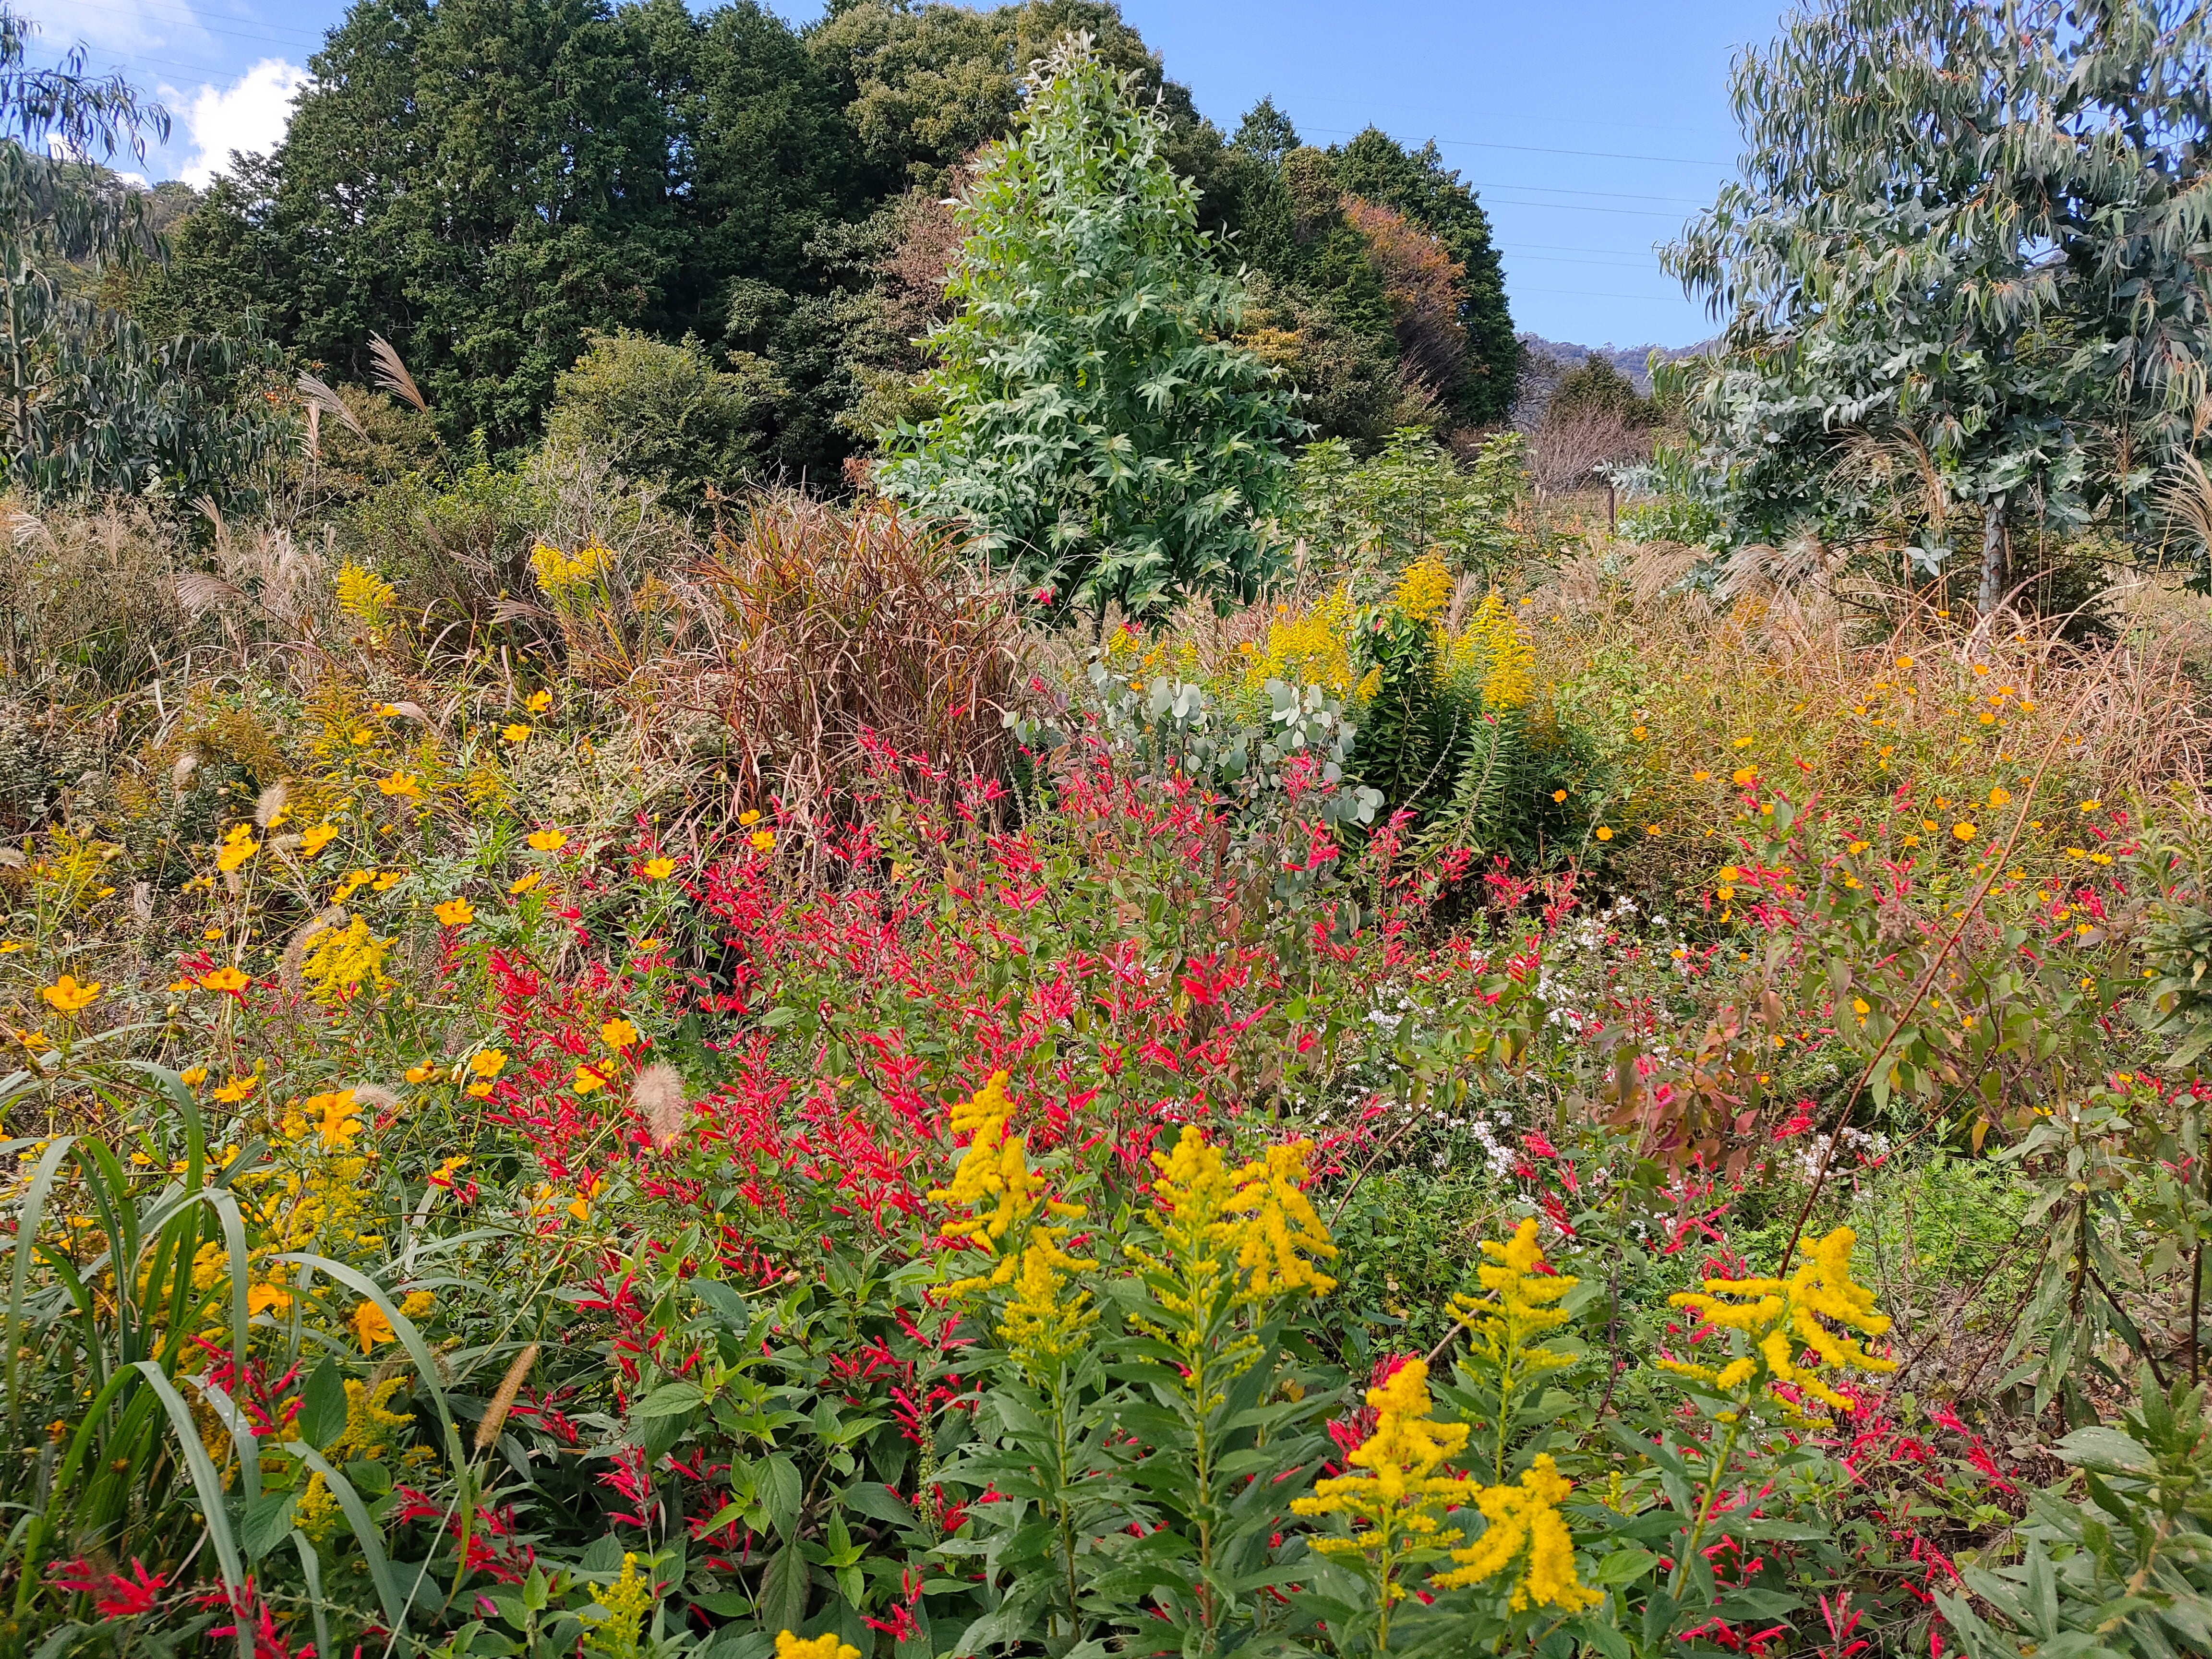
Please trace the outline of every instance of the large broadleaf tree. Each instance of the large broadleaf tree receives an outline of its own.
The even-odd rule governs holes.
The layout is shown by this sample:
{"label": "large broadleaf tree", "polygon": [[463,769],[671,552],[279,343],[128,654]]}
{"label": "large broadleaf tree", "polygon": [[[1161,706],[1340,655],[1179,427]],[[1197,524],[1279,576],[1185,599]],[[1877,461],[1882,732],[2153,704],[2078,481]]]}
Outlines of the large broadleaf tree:
{"label": "large broadleaf tree", "polygon": [[1702,470],[1725,495],[1741,539],[1776,539],[1806,524],[1844,535],[1875,512],[1850,462],[1873,444],[1906,456],[1922,563],[1939,568],[1956,541],[1978,536],[1981,609],[1994,610],[2011,592],[2013,538],[2024,526],[2065,532],[2100,519],[2133,534],[2154,531],[2160,474],[2185,467],[2205,434],[2212,184],[2207,180],[2209,7],[2201,0],[1824,0],[1796,15],[1771,48],[1739,59],[1733,93],[1747,143],[1742,172],[1668,253],[1673,268],[1727,323],[1723,351],[1690,370],[1687,407]]}
{"label": "large broadleaf tree", "polygon": [[1243,287],[1198,222],[1198,191],[1163,155],[1167,123],[1136,95],[1136,78],[1106,67],[1085,36],[1067,36],[1037,69],[1013,136],[982,153],[957,213],[965,235],[948,291],[961,309],[933,335],[935,419],[886,434],[878,482],[885,492],[972,526],[987,552],[1057,606],[1101,614],[1109,603],[1142,617],[1188,598],[1248,596],[1267,568],[1266,519],[1279,502],[1289,473],[1284,443],[1303,433],[1291,392],[1261,359],[1233,342],[1243,310]]}

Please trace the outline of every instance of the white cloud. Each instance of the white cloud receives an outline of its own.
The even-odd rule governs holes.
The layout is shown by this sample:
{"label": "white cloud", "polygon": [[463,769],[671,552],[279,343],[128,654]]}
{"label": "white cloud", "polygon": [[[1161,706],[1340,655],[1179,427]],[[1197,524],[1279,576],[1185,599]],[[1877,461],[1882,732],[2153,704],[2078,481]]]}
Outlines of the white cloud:
{"label": "white cloud", "polygon": [[307,78],[303,70],[280,58],[261,59],[227,89],[204,84],[182,117],[195,149],[178,176],[196,189],[206,187],[216,174],[227,170],[231,152],[268,152],[282,141],[290,118],[292,95]]}

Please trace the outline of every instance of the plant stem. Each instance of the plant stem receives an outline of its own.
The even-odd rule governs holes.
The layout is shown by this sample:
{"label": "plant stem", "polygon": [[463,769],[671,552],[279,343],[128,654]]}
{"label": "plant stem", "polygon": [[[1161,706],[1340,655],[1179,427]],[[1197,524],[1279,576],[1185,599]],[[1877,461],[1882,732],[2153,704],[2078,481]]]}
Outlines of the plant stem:
{"label": "plant stem", "polygon": [[1677,1597],[1690,1562],[1701,1542],[1731,1455],[1749,1408],[1747,1399],[1740,1406],[1720,1444],[1706,1482],[1705,1492],[1685,1547],[1670,1577],[1669,1594]]}

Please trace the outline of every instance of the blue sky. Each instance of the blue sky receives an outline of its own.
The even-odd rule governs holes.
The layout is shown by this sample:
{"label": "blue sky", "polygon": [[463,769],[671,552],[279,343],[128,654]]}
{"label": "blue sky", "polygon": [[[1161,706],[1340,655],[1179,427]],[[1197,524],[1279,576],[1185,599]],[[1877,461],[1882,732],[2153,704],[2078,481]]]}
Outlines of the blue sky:
{"label": "blue sky", "polygon": [[[1262,95],[1272,95],[1310,143],[1335,143],[1371,122],[1412,144],[1435,137],[1449,163],[1475,186],[1497,228],[1516,326],[1584,344],[1687,344],[1710,334],[1712,325],[1659,270],[1655,252],[1731,172],[1738,144],[1725,94],[1731,55],[1771,36],[1782,11],[1781,0],[1584,0],[1569,5],[1441,0],[1123,0],[1124,13],[1224,131]],[[291,88],[327,28],[344,12],[343,0],[16,0],[41,27],[41,58],[82,40],[94,70],[118,69],[159,94],[177,121],[171,143],[147,158],[146,175],[202,179],[235,148],[265,148],[280,137]],[[775,10],[801,23],[820,13],[819,0],[769,0]]]}

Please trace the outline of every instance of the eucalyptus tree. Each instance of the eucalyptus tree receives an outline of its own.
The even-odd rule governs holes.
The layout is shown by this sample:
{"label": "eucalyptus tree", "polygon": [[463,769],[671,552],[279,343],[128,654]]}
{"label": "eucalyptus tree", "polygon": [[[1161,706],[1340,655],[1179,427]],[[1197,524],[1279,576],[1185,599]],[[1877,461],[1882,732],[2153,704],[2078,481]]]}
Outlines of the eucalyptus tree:
{"label": "eucalyptus tree", "polygon": [[157,482],[176,495],[222,494],[272,450],[276,429],[266,411],[234,396],[239,374],[264,355],[254,341],[213,337],[151,342],[131,319],[85,292],[106,267],[157,252],[143,212],[145,197],[97,162],[127,154],[143,158],[147,137],[167,137],[169,117],[118,76],[88,77],[82,49],[69,51],[54,68],[32,68],[26,59],[32,25],[0,3],[0,479],[33,495],[140,489]]}
{"label": "eucalyptus tree", "polygon": [[1030,590],[1049,590],[1054,605],[1100,615],[1110,602],[1143,616],[1185,598],[1249,595],[1267,565],[1264,520],[1281,501],[1289,471],[1283,443],[1304,430],[1274,370],[1233,341],[1245,303],[1242,280],[1224,271],[1217,242],[1198,227],[1198,191],[1162,154],[1168,128],[1157,106],[1139,102],[1135,74],[1118,74],[1100,61],[1087,36],[1067,36],[1036,72],[1012,137],[984,150],[957,215],[965,233],[947,293],[962,309],[930,337],[937,361],[927,387],[943,414],[883,435],[887,457],[877,477],[885,492],[973,526],[983,548]]}
{"label": "eucalyptus tree", "polygon": [[1872,443],[1910,454],[1923,561],[1940,565],[1954,520],[1979,520],[1983,611],[2006,598],[2011,530],[2028,523],[2064,530],[2098,519],[2140,529],[2154,518],[2160,472],[2182,468],[2205,435],[2212,184],[2207,181],[2209,7],[2205,0],[1825,0],[1795,16],[1773,46],[1738,59],[1732,89],[1747,147],[1741,173],[1667,254],[1671,268],[1726,321],[1723,351],[1687,370],[1687,412],[1702,471],[1725,493],[1741,539],[1774,539],[1804,520],[1848,523],[1870,504],[1852,495],[1842,463]]}

